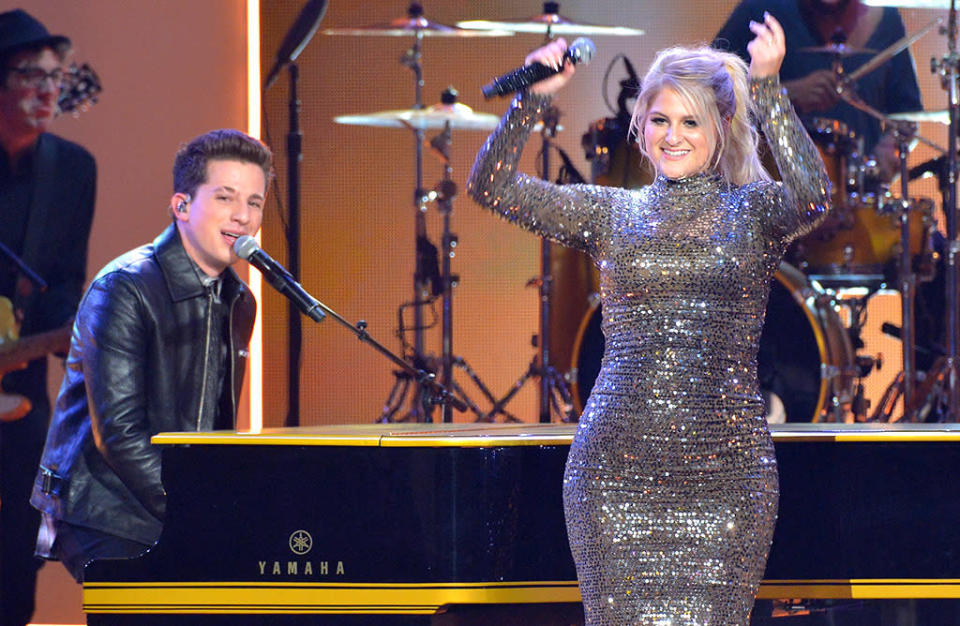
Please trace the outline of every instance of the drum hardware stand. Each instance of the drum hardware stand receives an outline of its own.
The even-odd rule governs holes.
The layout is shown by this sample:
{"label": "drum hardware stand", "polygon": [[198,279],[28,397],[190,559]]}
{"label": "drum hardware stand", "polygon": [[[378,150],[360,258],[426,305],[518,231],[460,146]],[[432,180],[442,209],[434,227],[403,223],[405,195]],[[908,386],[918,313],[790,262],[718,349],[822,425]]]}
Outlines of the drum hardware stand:
{"label": "drum hardware stand", "polygon": [[[866,323],[868,301],[875,292],[871,291],[864,296],[844,298],[837,301],[841,305],[849,310],[850,322],[846,329],[849,338],[854,352],[854,377],[857,381],[855,391],[850,404],[850,410],[855,422],[867,421],[867,412],[870,407],[870,401],[865,396],[865,389],[862,381],[875,369],[879,372],[883,363],[882,356],[856,355],[857,351],[863,348],[862,330]],[[837,412],[835,421],[842,422],[842,416]],[[836,402],[838,394],[834,392],[833,396]]]}
{"label": "drum hardware stand", "polygon": [[[914,125],[892,120],[863,102],[855,91],[849,88],[855,75],[860,77],[864,72],[862,67],[849,75],[838,87],[838,93],[843,100],[894,128],[897,135],[901,182],[901,204],[899,212],[900,228],[900,249],[898,273],[898,288],[901,298],[903,368],[885,392],[871,419],[889,421],[897,401],[902,394],[904,410],[903,421],[913,421],[917,409],[914,394],[916,383],[915,299],[917,276],[913,267],[910,245],[909,216],[910,209],[908,156],[913,139],[921,141],[938,150],[943,151],[938,145],[917,134]],[[897,44],[866,64],[876,66],[875,61],[880,57],[890,58],[894,54],[888,54]],[[949,149],[955,150],[956,138],[951,130]],[[911,39],[916,39],[940,21],[936,21]],[[950,213],[946,211],[947,201],[945,196],[945,213],[948,217],[948,224],[953,221]],[[948,263],[948,292],[950,288],[950,268]],[[938,368],[936,363],[931,373]],[[951,241],[956,241],[956,237],[950,237]]]}
{"label": "drum hardware stand", "polygon": [[904,421],[924,421],[935,407],[947,409],[942,413],[946,421],[956,422],[960,416],[960,381],[957,376],[960,363],[958,339],[960,317],[960,294],[958,290],[958,264],[960,260],[960,244],[958,240],[957,187],[957,134],[960,130],[960,95],[958,91],[958,73],[960,69],[960,58],[957,51],[957,19],[956,0],[951,0],[947,28],[948,52],[942,59],[931,59],[931,71],[940,75],[942,86],[948,94],[949,123],[948,146],[946,153],[947,171],[943,208],[947,220],[946,265],[947,353],[936,360],[913,400],[904,404]]}
{"label": "drum hardware stand", "polygon": [[[442,133],[430,141],[432,145],[443,157],[443,177],[435,191],[438,209],[443,217],[441,277],[442,299],[442,338],[441,383],[449,389],[453,379],[452,374],[453,363],[452,344],[453,339],[452,322],[452,302],[453,290],[459,281],[459,275],[451,274],[451,261],[459,239],[450,230],[453,201],[457,193],[457,187],[452,178],[452,168],[449,156],[449,150],[452,140],[451,127],[448,121]],[[451,87],[443,92],[441,101],[445,104],[453,104],[456,100],[456,91]],[[443,406],[442,422],[452,422],[452,415],[450,406]]]}
{"label": "drum hardware stand", "polygon": [[[532,338],[532,344],[539,349],[532,359],[528,368],[517,380],[512,387],[502,398],[495,402],[490,413],[490,419],[501,411],[531,377],[539,378],[538,397],[539,423],[551,423],[551,408],[559,413],[564,421],[576,421],[571,395],[565,379],[551,364],[550,349],[550,310],[553,282],[551,263],[551,249],[553,244],[545,238],[541,238],[540,261],[540,274],[526,284],[530,286],[537,286],[539,294],[539,333]],[[546,180],[549,175],[549,150],[559,122],[559,109],[550,105],[543,114],[541,136],[542,140],[541,163],[542,168],[541,177]]]}
{"label": "drum hardware stand", "polygon": [[[430,243],[431,252],[424,254],[425,240],[418,240],[418,254],[434,289],[434,295],[442,296],[442,353],[439,363],[435,357],[421,356],[413,365],[426,370],[441,372],[441,384],[454,392],[461,401],[481,420],[491,421],[496,412],[488,413],[482,410],[453,378],[454,367],[462,369],[491,404],[496,404],[496,398],[464,358],[455,355],[453,351],[453,290],[459,284],[460,276],[452,273],[451,263],[459,242],[457,235],[450,231],[453,203],[458,191],[457,186],[452,179],[452,168],[449,150],[452,144],[452,127],[449,119],[444,125],[444,130],[428,142],[432,153],[440,157],[443,164],[443,177],[433,190],[423,192],[418,201],[425,205],[430,202],[436,202],[438,210],[443,216],[442,251],[442,261],[439,265],[435,262],[436,250]],[[400,407],[400,401],[410,387],[411,379],[407,372],[395,372],[397,379],[385,405],[380,422],[391,421]],[[448,87],[441,95],[441,103],[451,107],[456,105],[458,93],[453,87]],[[442,421],[452,422],[452,413],[448,404],[442,407]],[[500,410],[509,421],[521,421],[510,413]],[[398,323],[402,337],[405,327],[401,313]]]}
{"label": "drum hardware stand", "polygon": [[[566,381],[552,365],[550,351],[550,311],[553,282],[551,263],[551,251],[552,243],[543,237],[540,242],[540,275],[531,282],[539,288],[539,331],[532,339],[533,345],[539,348],[538,354],[534,356],[528,368],[514,384],[510,391],[493,405],[490,416],[496,416],[531,377],[539,377],[538,396],[538,414],[540,423],[551,423],[551,406],[561,414],[564,421],[576,421],[572,400]],[[560,113],[556,107],[550,105],[543,113],[541,136],[542,143],[541,160],[542,169],[541,178],[548,180],[550,171],[549,146],[552,138],[556,136]],[[557,13],[559,3],[548,3],[544,5],[545,13]],[[547,22],[544,40],[544,45],[552,40],[552,24]]]}
{"label": "drum hardware stand", "polygon": [[[411,302],[401,306],[401,310],[407,306],[413,309],[413,327],[414,338],[411,353],[406,356],[416,370],[426,369],[428,365],[425,355],[423,307],[442,291],[440,284],[433,284],[433,294],[429,288],[431,263],[435,268],[437,248],[428,240],[426,229],[427,196],[423,188],[423,153],[424,131],[421,127],[412,127],[415,137],[415,187],[414,198],[415,220],[415,269],[413,279],[414,294]],[[402,373],[395,373],[397,380],[387,399],[378,422],[390,422],[402,403],[412,382],[415,386],[409,409],[400,421],[433,422],[432,415],[424,410],[431,403],[422,397],[424,389],[420,381],[413,381]],[[423,33],[418,30],[415,35],[412,47],[401,57],[401,63],[410,69],[414,74],[415,97],[414,110],[424,109],[422,96],[423,80],[422,63],[422,51]],[[420,17],[423,8],[416,2],[410,4],[408,11],[411,18]],[[403,336],[404,328],[401,311],[398,333]]]}
{"label": "drum hardware stand", "polygon": [[[913,267],[910,245],[909,217],[910,205],[907,158],[909,150],[909,138],[904,134],[898,133],[899,137],[898,151],[900,160],[901,184],[901,205],[899,213],[901,232],[900,240],[901,248],[899,257],[898,286],[901,298],[903,367],[902,374],[903,403],[904,408],[913,406],[916,381],[916,357],[915,300],[917,285],[917,277]],[[908,416],[905,409],[904,417]]]}
{"label": "drum hardware stand", "polygon": [[908,416],[907,408],[914,405],[914,393],[917,382],[916,359],[915,301],[918,277],[914,269],[910,245],[909,219],[911,207],[908,187],[909,175],[907,160],[913,133],[903,126],[897,126],[898,147],[901,181],[901,196],[898,214],[900,226],[900,247],[897,271],[897,287],[900,295],[902,320],[901,339],[903,357],[901,370],[884,392],[869,421],[898,421],[891,416],[898,400],[902,396],[904,409],[903,420]]}
{"label": "drum hardware stand", "polygon": [[[496,405],[496,399],[476,373],[462,357],[453,354],[453,320],[452,309],[454,288],[459,284],[460,276],[451,272],[451,262],[460,239],[450,230],[453,201],[457,194],[457,186],[452,179],[452,168],[449,150],[452,143],[452,128],[448,120],[442,132],[430,140],[430,146],[443,161],[443,177],[432,192],[428,193],[428,198],[437,202],[438,209],[443,216],[442,259],[440,270],[440,283],[442,290],[442,333],[441,384],[457,393],[477,416],[477,420],[491,421],[497,412],[503,413],[509,421],[521,421],[514,416],[502,410],[485,413],[471,400],[465,391],[453,378],[453,367],[458,367],[464,371],[490,403]],[[452,87],[448,87],[441,95],[441,103],[453,106],[457,101],[458,92]],[[442,422],[452,422],[452,413],[450,405],[444,405],[442,411]]]}

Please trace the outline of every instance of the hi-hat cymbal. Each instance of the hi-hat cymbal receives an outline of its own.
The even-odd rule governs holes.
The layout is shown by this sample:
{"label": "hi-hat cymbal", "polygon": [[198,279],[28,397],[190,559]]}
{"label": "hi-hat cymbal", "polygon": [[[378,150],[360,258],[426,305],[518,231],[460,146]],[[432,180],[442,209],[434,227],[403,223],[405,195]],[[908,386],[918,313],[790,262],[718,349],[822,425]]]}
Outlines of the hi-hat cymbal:
{"label": "hi-hat cymbal", "polygon": [[476,112],[468,106],[460,103],[447,104],[439,103],[423,109],[388,110],[366,114],[342,115],[334,118],[335,123],[364,126],[417,129],[422,130],[443,129],[448,121],[454,130],[490,130],[496,127],[500,121],[497,115]]}
{"label": "hi-hat cymbal", "polygon": [[458,22],[457,26],[466,29],[483,31],[488,30],[502,30],[517,33],[549,33],[553,35],[573,35],[577,34],[590,35],[638,36],[644,34],[643,30],[635,28],[616,26],[608,26],[576,23],[560,15],[558,2],[544,2],[544,13],[523,19],[499,21],[485,20],[471,20]]}
{"label": "hi-hat cymbal", "polygon": [[833,43],[822,46],[806,47],[798,48],[798,52],[815,53],[824,53],[842,56],[850,56],[860,54],[876,54],[876,50],[866,48],[854,47],[841,43]]}
{"label": "hi-hat cymbal", "polygon": [[949,109],[941,110],[912,111],[887,114],[888,119],[900,121],[917,122],[938,122],[944,124],[949,124]]}

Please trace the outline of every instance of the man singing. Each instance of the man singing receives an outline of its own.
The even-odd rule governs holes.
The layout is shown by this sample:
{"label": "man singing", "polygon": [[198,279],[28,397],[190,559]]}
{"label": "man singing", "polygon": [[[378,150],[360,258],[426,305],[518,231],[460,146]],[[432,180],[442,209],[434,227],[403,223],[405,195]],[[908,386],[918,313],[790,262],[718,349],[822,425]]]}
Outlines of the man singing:
{"label": "man singing", "polygon": [[64,376],[30,502],[44,514],[37,542],[37,556],[61,560],[78,582],[83,581],[83,567],[94,558],[136,556],[159,539],[165,508],[160,451],[150,443],[150,436],[162,431],[193,431],[233,428],[256,303],[231,266],[238,260],[232,245],[242,235],[254,235],[260,228],[272,158],[266,146],[238,131],[216,130],[195,138],[177,153],[173,169],[174,191],[169,205],[173,221],[152,243],[122,255],[100,271],[82,299],[74,327]]}

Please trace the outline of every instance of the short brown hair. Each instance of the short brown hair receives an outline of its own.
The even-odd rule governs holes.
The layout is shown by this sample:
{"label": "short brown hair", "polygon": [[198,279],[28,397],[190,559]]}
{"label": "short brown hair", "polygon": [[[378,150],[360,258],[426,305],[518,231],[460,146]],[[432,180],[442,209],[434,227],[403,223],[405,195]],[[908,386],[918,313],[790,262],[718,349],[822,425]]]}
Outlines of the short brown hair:
{"label": "short brown hair", "polygon": [[234,160],[258,165],[264,172],[265,180],[269,180],[272,174],[272,154],[269,148],[260,141],[236,130],[230,129],[221,129],[208,132],[193,139],[188,143],[181,146],[176,155],[173,170],[173,187],[175,193],[184,193],[192,198],[198,186],[205,183],[207,179],[207,165],[210,160]]}

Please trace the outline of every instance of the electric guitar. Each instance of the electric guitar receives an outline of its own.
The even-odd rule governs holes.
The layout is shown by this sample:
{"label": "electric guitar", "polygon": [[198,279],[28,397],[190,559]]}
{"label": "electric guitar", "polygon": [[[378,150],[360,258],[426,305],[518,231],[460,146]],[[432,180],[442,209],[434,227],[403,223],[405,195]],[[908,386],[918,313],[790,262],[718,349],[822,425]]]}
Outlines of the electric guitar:
{"label": "electric guitar", "polygon": [[[22,338],[18,338],[18,327],[10,301],[6,298],[0,297],[0,381],[7,372],[25,368],[29,361],[39,358],[51,353],[66,352],[69,348],[72,329],[72,324],[53,330]],[[0,392],[0,422],[8,422],[17,420],[26,416],[32,408],[29,398],[19,395]]]}

